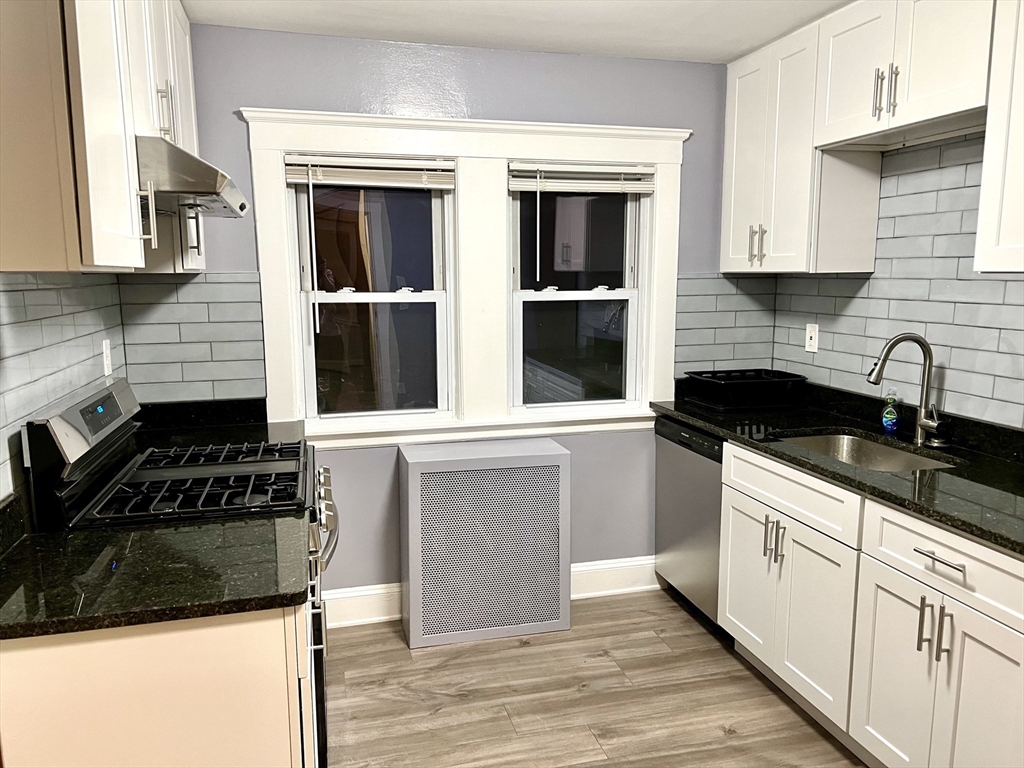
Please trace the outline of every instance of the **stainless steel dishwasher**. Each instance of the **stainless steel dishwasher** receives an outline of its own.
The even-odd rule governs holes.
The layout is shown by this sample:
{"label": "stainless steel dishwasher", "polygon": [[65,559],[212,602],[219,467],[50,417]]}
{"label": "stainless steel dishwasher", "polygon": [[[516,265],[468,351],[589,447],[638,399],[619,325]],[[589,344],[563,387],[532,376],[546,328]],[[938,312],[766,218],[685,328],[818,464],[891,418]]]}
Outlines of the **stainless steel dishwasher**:
{"label": "stainless steel dishwasher", "polygon": [[719,557],[722,492],[722,439],[663,417],[656,419],[656,509],[655,532],[656,572],[717,624]]}

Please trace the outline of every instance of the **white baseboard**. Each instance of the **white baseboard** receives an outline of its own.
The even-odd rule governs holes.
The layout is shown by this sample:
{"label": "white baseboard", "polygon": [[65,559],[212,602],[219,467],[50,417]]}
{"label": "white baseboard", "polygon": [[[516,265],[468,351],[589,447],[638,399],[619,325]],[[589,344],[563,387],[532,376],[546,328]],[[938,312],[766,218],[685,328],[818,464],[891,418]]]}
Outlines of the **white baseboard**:
{"label": "white baseboard", "polygon": [[[577,563],[571,566],[571,596],[573,600],[651,590],[659,588],[655,573],[655,559],[652,555],[639,557]],[[401,617],[401,584],[391,583],[329,590],[324,590],[322,594],[326,606],[328,626],[334,628],[395,620]]]}

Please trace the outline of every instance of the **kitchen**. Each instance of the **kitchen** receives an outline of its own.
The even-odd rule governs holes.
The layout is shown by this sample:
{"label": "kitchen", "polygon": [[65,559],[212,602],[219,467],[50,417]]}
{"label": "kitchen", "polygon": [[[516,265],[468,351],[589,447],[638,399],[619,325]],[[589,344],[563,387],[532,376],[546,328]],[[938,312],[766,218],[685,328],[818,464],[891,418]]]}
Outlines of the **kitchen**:
{"label": "kitchen", "polygon": [[[1021,7],[1019,0],[805,2],[717,3],[493,3],[301,3],[132,0],[20,3],[0,2],[2,210],[0,276],[0,752],[4,765],[386,765],[573,764],[1018,765],[1024,762],[1024,440],[1024,298]],[[138,497],[156,523],[135,518],[126,490],[178,482],[219,492]],[[50,711],[56,697],[80,714],[55,739]],[[889,389],[897,390],[895,437],[887,437],[881,415]],[[491,481],[457,489],[468,471]]]}

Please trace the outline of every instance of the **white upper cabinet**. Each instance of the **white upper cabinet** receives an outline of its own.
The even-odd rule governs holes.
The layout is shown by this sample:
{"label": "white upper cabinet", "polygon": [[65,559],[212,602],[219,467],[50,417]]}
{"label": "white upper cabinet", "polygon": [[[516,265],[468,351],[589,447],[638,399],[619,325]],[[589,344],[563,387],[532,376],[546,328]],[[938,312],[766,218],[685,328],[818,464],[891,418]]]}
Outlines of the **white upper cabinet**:
{"label": "white upper cabinet", "polygon": [[190,24],[180,0],[167,0],[172,70],[171,77],[171,94],[170,101],[173,107],[174,140],[177,145],[194,154],[198,152],[198,144],[191,42]]}
{"label": "white upper cabinet", "polygon": [[166,0],[134,0],[125,4],[133,102],[136,134],[141,135],[163,136],[173,140],[173,129],[170,118],[172,113],[169,98],[171,90],[171,58],[168,28],[168,12]]}
{"label": "white upper cabinet", "polygon": [[819,46],[816,109],[815,145],[831,144],[887,128],[887,115],[885,108],[885,80],[892,57],[896,20],[896,0],[863,0],[822,19],[819,25]]}
{"label": "white upper cabinet", "polygon": [[890,127],[902,126],[985,106],[986,100],[993,7],[991,0],[898,0],[894,53],[886,87]]}
{"label": "white upper cabinet", "polygon": [[769,51],[765,49],[728,66],[726,129],[723,194],[722,271],[744,271],[756,268],[756,256],[763,205],[768,107]]}
{"label": "white upper cabinet", "polygon": [[992,0],[862,0],[823,19],[820,24],[815,141],[816,146],[825,146],[983,107],[985,103],[993,6]]}
{"label": "white upper cabinet", "polygon": [[988,107],[974,267],[977,271],[1024,272],[1024,183],[1024,4],[1019,0],[998,0],[996,7]]}
{"label": "white upper cabinet", "polygon": [[126,27],[125,3],[115,0],[66,0],[65,5],[66,31],[80,227],[82,265],[126,269],[144,266],[143,227],[140,204],[134,116]]}
{"label": "white upper cabinet", "polygon": [[773,44],[769,50],[768,119],[766,142],[763,206],[761,220],[764,231],[758,261],[760,266],[774,271],[799,271],[807,269],[810,259],[810,229],[815,153],[813,147],[815,75],[818,39],[817,29],[812,25]]}
{"label": "white upper cabinet", "polygon": [[721,266],[723,272],[769,272],[808,270],[815,153],[812,140],[817,36],[816,27],[808,27],[728,67],[726,141]]}

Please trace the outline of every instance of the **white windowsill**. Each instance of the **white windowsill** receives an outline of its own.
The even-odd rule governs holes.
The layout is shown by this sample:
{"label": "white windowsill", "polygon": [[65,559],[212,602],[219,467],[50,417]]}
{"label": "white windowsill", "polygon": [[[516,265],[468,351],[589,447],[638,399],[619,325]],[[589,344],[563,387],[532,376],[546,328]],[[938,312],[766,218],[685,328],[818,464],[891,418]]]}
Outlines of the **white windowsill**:
{"label": "white windowsill", "polygon": [[548,410],[541,409],[526,413],[518,413],[499,419],[472,422],[455,418],[438,419],[426,414],[397,421],[384,417],[380,420],[361,419],[355,423],[342,417],[331,419],[309,419],[305,421],[305,438],[319,448],[344,448],[419,443],[586,433],[591,432],[624,431],[653,428],[655,415],[647,406],[631,405],[627,408],[617,405],[603,410],[600,414],[589,408],[575,414],[569,409]]}

